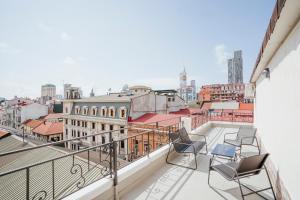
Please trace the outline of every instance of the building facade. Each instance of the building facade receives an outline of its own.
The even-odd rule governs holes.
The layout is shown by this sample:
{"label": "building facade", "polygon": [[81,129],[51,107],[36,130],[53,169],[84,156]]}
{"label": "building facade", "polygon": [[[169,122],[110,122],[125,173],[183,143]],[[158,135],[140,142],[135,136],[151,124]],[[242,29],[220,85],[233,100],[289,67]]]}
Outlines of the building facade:
{"label": "building facade", "polygon": [[32,103],[28,104],[24,103],[19,103],[14,105],[8,106],[6,106],[2,109],[4,110],[2,114],[1,124],[15,128],[20,128],[23,122],[30,119],[37,119],[48,114],[48,107],[44,105],[42,105],[38,103]]}
{"label": "building facade", "polygon": [[210,85],[206,85],[202,86],[200,91],[198,95],[198,99],[200,103],[207,102],[213,102],[232,101],[243,102],[244,100],[245,86],[244,84],[214,84]]}
{"label": "building facade", "polygon": [[180,73],[180,78],[179,76],[180,84],[180,88],[178,89],[178,93],[181,98],[186,102],[184,103],[189,103],[197,100],[196,88],[196,84],[195,80],[191,80],[191,81],[190,85],[187,85],[187,74],[184,68],[184,71]]}
{"label": "building facade", "polygon": [[52,84],[44,84],[46,85],[42,85],[41,88],[41,97],[46,97],[44,96],[52,97],[52,98],[56,96],[56,86]]}
{"label": "building facade", "polygon": [[243,66],[242,51],[240,50],[236,51],[234,51],[234,57],[230,59],[228,59],[228,83],[230,84],[239,83],[243,83]]}
{"label": "building facade", "polygon": [[[129,122],[147,113],[167,113],[179,110],[184,107],[184,101],[179,96],[174,94],[167,96],[165,92],[152,91],[146,94],[120,94],[115,93],[113,94],[80,99],[69,99],[65,100],[63,105],[64,129],[63,137],[67,139],[84,136],[91,135],[98,133],[104,133],[99,135],[90,137],[74,143],[69,142],[67,147],[71,149],[77,149],[96,144],[103,144],[108,142],[110,138],[109,132],[112,132],[112,138],[116,139],[128,136],[128,129],[125,129]],[[127,148],[122,143],[120,148]]]}

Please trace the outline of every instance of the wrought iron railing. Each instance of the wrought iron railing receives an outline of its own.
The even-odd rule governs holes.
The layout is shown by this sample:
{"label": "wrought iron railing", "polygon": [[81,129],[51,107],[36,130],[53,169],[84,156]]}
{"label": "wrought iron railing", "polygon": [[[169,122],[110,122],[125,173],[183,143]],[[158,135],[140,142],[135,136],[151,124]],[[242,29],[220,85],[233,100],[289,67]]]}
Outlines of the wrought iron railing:
{"label": "wrought iron railing", "polygon": [[88,147],[84,149],[73,152],[66,153],[61,153],[53,158],[43,160],[16,168],[6,170],[0,169],[0,199],[30,199],[34,200],[37,199],[41,200],[46,199],[61,199],[96,181],[108,176],[114,178],[114,184],[117,184],[117,170],[145,156],[149,156],[150,153],[169,143],[169,133],[178,129],[182,126],[179,122],[171,125],[150,127],[146,126],[135,126],[123,128],[128,130],[128,135],[123,138],[113,138],[113,132],[118,130],[103,132],[92,135],[84,136],[56,142],[44,144],[43,145],[21,149],[0,154],[0,160],[3,161],[11,156],[27,155],[27,157],[40,155],[39,156],[43,157],[43,153],[49,153],[56,150],[48,147],[59,144],[66,143],[97,135],[108,133],[110,137],[109,143],[101,144],[94,143],[94,146]]}

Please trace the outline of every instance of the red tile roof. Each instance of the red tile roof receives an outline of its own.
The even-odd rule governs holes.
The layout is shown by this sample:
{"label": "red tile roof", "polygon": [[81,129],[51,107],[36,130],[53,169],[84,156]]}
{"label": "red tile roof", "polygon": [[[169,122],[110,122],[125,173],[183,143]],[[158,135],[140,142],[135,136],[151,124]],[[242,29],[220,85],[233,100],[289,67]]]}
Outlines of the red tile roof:
{"label": "red tile roof", "polygon": [[63,132],[63,122],[45,122],[41,124],[37,127],[33,129],[33,132],[38,134],[45,135],[62,134]]}
{"label": "red tile roof", "polygon": [[28,120],[27,120],[23,123],[25,126],[29,126],[31,128],[35,128],[39,126],[39,125],[43,123],[44,122],[40,120],[36,120],[30,119]]}
{"label": "red tile roof", "polygon": [[158,123],[158,125],[161,126],[166,126],[173,125],[179,122],[180,118],[181,115],[177,114],[161,114],[151,113],[147,113],[134,120],[130,121],[130,123],[135,124],[139,124],[141,125],[146,124],[151,125],[156,124],[157,121]]}
{"label": "red tile roof", "polygon": [[9,135],[10,133],[8,131],[0,129],[0,138],[2,138]]}
{"label": "red tile roof", "polygon": [[186,115],[190,115],[198,113],[202,112],[201,111],[201,109],[199,108],[187,108],[183,109],[178,110],[180,111],[170,112],[170,114],[175,114]]}
{"label": "red tile roof", "polygon": [[239,108],[239,110],[254,110],[254,104],[252,103],[240,103]]}
{"label": "red tile roof", "polygon": [[50,119],[56,119],[64,117],[63,116],[63,114],[61,113],[50,113],[52,114],[48,114],[44,119],[47,119],[45,120]]}

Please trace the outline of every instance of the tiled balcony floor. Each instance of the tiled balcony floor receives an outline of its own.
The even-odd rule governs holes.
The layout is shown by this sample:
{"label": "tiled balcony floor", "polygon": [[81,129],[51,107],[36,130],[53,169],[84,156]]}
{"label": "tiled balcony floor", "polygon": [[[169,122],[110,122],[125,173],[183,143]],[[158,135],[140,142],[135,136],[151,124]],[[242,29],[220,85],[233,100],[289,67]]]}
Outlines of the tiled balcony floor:
{"label": "tiled balcony floor", "polygon": [[[198,170],[193,170],[171,165],[165,164],[162,168],[155,173],[151,175],[146,179],[137,184],[135,188],[121,198],[123,200],[130,200],[134,199],[145,200],[164,200],[175,199],[182,200],[186,199],[191,200],[197,200],[201,199],[205,200],[232,199],[242,199],[240,193],[239,187],[237,183],[228,181],[215,172],[211,172],[211,183],[214,187],[214,190],[207,184],[208,176],[209,154],[208,156],[199,154],[197,158],[198,162]],[[233,132],[238,129],[215,127],[210,129],[207,133],[209,148],[209,153],[217,143],[223,143],[223,135],[227,132]],[[267,177],[264,171],[259,175],[254,177],[242,179],[242,183],[243,183],[253,188],[262,188],[268,186]],[[194,166],[193,156],[185,156],[181,155],[175,157],[172,162]],[[247,147],[243,150],[247,153],[252,153],[256,152],[256,148],[252,147]],[[264,199],[254,194],[244,198],[249,200],[260,199]],[[267,191],[262,193],[267,199],[272,199],[271,191]],[[247,192],[250,191],[246,189],[243,191]]]}

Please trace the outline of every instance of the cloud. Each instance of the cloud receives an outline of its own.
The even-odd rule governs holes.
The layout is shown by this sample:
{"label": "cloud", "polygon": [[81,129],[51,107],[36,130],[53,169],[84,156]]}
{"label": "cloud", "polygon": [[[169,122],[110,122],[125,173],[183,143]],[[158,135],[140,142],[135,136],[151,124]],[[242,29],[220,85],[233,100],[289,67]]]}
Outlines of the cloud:
{"label": "cloud", "polygon": [[72,57],[68,56],[64,59],[63,63],[67,65],[75,65],[80,63],[75,59]]}
{"label": "cloud", "polygon": [[49,32],[53,30],[53,28],[47,24],[43,22],[39,22],[41,23],[38,23],[38,29],[39,27],[42,31]]}
{"label": "cloud", "polygon": [[21,51],[21,50],[14,47],[6,43],[2,42],[0,42],[0,53],[16,54],[20,53]]}
{"label": "cloud", "polygon": [[177,78],[173,77],[156,77],[158,78],[153,78],[139,79],[133,80],[128,82],[129,86],[136,85],[145,85],[151,87],[153,88],[151,89],[177,89],[179,86],[179,82]]}
{"label": "cloud", "polygon": [[231,53],[227,50],[227,47],[223,44],[218,44],[220,45],[216,45],[214,49],[215,56],[216,60],[216,62],[222,69],[223,70],[227,70],[227,61],[230,57]]}
{"label": "cloud", "polygon": [[72,36],[65,32],[62,32],[60,36],[62,40],[71,40],[72,38]]}

